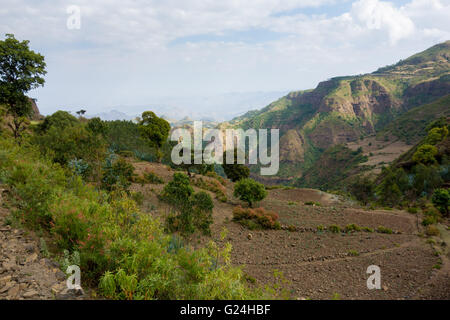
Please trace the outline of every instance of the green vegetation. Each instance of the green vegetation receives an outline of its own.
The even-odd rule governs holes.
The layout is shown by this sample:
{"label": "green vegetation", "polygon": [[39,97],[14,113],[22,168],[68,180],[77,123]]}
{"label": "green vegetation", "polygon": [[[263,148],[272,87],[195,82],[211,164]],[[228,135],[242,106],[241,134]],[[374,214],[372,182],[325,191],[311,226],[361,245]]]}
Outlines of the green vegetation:
{"label": "green vegetation", "polygon": [[147,111],[142,114],[142,118],[139,123],[139,130],[142,136],[147,142],[150,146],[156,148],[157,152],[157,159],[159,163],[163,155],[160,150],[166,141],[167,141],[170,130],[170,124],[164,119],[160,118],[150,111]]}
{"label": "green vegetation", "polygon": [[393,233],[392,229],[384,227],[385,226],[380,226],[377,228],[377,232],[385,234],[391,234]]}
{"label": "green vegetation", "polygon": [[367,157],[363,155],[362,149],[360,149],[353,151],[343,145],[338,145],[328,149],[319,157],[314,166],[309,169],[303,174],[301,178],[295,181],[294,184],[297,187],[301,187],[318,188],[322,190],[326,190],[338,187],[344,185],[345,179],[362,171],[364,171],[364,167],[358,165],[367,161]]}
{"label": "green vegetation", "polygon": [[242,179],[235,184],[234,191],[234,196],[238,198],[243,201],[247,202],[250,207],[252,207],[254,203],[263,200],[268,194],[263,185],[251,179]]}
{"label": "green vegetation", "polygon": [[168,216],[166,220],[167,228],[170,232],[180,231],[183,233],[193,233],[196,229],[201,231],[205,234],[210,234],[210,226],[212,223],[212,211],[214,206],[210,195],[202,191],[195,194],[187,175],[180,173],[175,173],[172,180],[165,186],[161,195],[160,194],[160,199],[170,204],[176,213]]}
{"label": "green vegetation", "polygon": [[45,81],[43,77],[46,73],[46,64],[42,55],[29,49],[29,41],[19,41],[11,34],[6,34],[6,40],[0,40],[0,103],[6,107],[6,114],[12,118],[8,125],[12,131],[15,139],[19,140],[22,136],[29,122],[29,118],[33,112],[30,99],[25,94],[30,91],[44,85]]}
{"label": "green vegetation", "polygon": [[233,153],[234,157],[234,164],[228,164],[226,160],[227,158],[227,152],[229,151],[225,151],[223,157],[223,164],[222,166],[227,177],[229,179],[235,182],[248,178],[250,175],[250,169],[246,166],[242,164],[238,164],[238,153],[237,149],[234,149]]}
{"label": "green vegetation", "polygon": [[447,216],[449,215],[450,195],[447,189],[436,189],[432,197],[432,202],[437,209],[444,215]]}

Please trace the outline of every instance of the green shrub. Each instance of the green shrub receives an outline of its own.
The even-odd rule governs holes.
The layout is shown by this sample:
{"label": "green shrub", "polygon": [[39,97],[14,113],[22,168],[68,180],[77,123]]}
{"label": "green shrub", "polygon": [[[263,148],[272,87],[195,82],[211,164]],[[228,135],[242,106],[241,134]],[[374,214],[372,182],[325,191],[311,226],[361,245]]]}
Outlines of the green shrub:
{"label": "green shrub", "polygon": [[221,248],[212,242],[207,248],[196,250],[179,246],[174,250],[171,246],[172,240],[170,236],[166,235],[159,221],[154,219],[150,215],[141,213],[134,202],[123,192],[114,197],[108,197],[106,193],[84,183],[80,177],[65,176],[64,170],[41,159],[34,151],[9,144],[0,139],[0,175],[8,185],[11,191],[12,198],[16,198],[18,211],[24,220],[34,222],[32,226],[36,228],[48,228],[59,249],[64,252],[62,265],[75,263],[80,265],[84,283],[88,286],[98,286],[102,295],[112,299],[192,299],[196,300],[213,299],[251,299],[267,297],[261,292],[248,289],[241,269],[232,266],[230,256],[231,246],[228,244]]}
{"label": "green shrub", "polygon": [[173,180],[168,183],[164,188],[161,195],[160,194],[160,199],[174,206],[174,207],[181,208],[189,204],[189,200],[194,191],[190,183],[188,176],[182,173],[175,173],[173,176]]}
{"label": "green shrub", "polygon": [[424,218],[422,221],[422,225],[425,226],[426,226],[438,223],[440,221],[441,217],[440,212],[433,208],[428,208],[424,213]]}
{"label": "green shrub", "polygon": [[115,155],[111,154],[106,160],[105,164],[103,168],[102,184],[102,188],[108,191],[128,191],[128,189],[131,185],[134,175],[134,167],[123,158],[119,158]]}
{"label": "green shrub", "polygon": [[349,256],[354,256],[352,257],[359,256],[359,252],[355,250],[350,250],[348,253]]}
{"label": "green shrub", "polygon": [[438,151],[436,147],[432,145],[428,144],[423,144],[425,145],[420,146],[414,154],[412,158],[413,161],[417,163],[421,163],[427,165],[436,163],[436,159],[435,156],[437,155]]}
{"label": "green shrub", "polygon": [[385,234],[391,234],[393,233],[392,229],[384,227],[385,226],[380,226],[377,228],[377,232]]}
{"label": "green shrub", "polygon": [[263,184],[257,182],[251,179],[243,179],[235,184],[234,191],[234,196],[248,203],[251,208],[254,202],[262,201],[268,194]]}
{"label": "green shrub", "polygon": [[145,181],[151,184],[163,184],[164,182],[164,180],[155,173],[153,172],[147,172],[149,173],[145,173],[144,176]]}
{"label": "green shrub", "polygon": [[361,231],[361,228],[355,224],[350,224],[345,227],[345,232],[354,232]]}
{"label": "green shrub", "polygon": [[418,213],[418,209],[415,207],[409,207],[407,210],[408,212],[412,214],[416,214]]}
{"label": "green shrub", "polygon": [[433,193],[432,200],[432,201],[435,207],[444,215],[448,216],[449,213],[450,197],[448,190],[444,189],[438,189]]}
{"label": "green shrub", "polygon": [[430,225],[426,227],[425,234],[428,236],[439,236],[440,234],[440,232],[438,228],[434,226]]}
{"label": "green shrub", "polygon": [[184,173],[175,173],[172,181],[169,182],[164,188],[160,199],[169,203],[170,203],[177,213],[173,213],[167,217],[166,224],[169,231],[180,231],[184,233],[193,233],[197,229],[201,231],[205,234],[210,234],[210,226],[213,221],[212,216],[212,212],[214,205],[210,195],[205,192],[201,192],[195,193],[189,183],[189,179]]}
{"label": "green shrub", "polygon": [[327,230],[333,233],[340,233],[341,231],[340,227],[336,225],[333,225],[329,226]]}

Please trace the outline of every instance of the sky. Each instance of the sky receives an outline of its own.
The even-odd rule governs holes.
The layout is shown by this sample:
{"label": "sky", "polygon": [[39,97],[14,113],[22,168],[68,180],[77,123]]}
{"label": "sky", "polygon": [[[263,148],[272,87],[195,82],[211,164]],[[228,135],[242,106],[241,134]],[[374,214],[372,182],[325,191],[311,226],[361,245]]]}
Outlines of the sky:
{"label": "sky", "polygon": [[[278,94],[282,95],[290,91],[314,88],[320,82],[332,77],[372,72],[380,67],[394,63],[433,45],[450,39],[450,0],[189,0],[2,0],[0,8],[0,39],[7,33],[12,33],[20,40],[30,40],[31,48],[45,56],[48,72],[45,86],[30,92],[30,97],[37,98],[42,114],[49,114],[57,110],[73,110],[86,109],[91,114],[116,110],[130,114],[138,113],[146,109],[173,108],[180,117],[192,113],[196,116],[203,115],[214,110],[218,118],[250,109],[261,108]],[[267,101],[254,98],[260,94],[267,97]],[[74,6],[80,10],[79,21]],[[229,103],[228,108],[226,97],[234,97]]]}

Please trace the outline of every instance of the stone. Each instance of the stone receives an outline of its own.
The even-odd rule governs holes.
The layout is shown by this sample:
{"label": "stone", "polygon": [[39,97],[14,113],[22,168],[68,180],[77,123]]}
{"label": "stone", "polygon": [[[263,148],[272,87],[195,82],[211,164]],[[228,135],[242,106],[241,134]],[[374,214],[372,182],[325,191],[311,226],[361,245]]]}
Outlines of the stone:
{"label": "stone", "polygon": [[39,294],[36,290],[32,290],[30,291],[29,291],[23,294],[23,297],[26,298],[31,298],[39,295]]}
{"label": "stone", "polygon": [[20,286],[18,285],[14,285],[13,287],[8,290],[8,296],[12,298],[16,298],[18,295],[20,291]]}
{"label": "stone", "polygon": [[37,253],[33,253],[33,254],[27,257],[26,259],[26,263],[31,263],[35,262],[38,258],[38,254]]}
{"label": "stone", "polygon": [[56,299],[59,300],[66,300],[75,299],[84,295],[84,290],[80,287],[77,289],[71,289],[67,288],[63,290],[63,291],[56,295]]}
{"label": "stone", "polygon": [[12,281],[11,281],[7,283],[6,284],[1,290],[0,288],[0,293],[4,293],[10,290],[16,283]]}
{"label": "stone", "polygon": [[35,249],[35,245],[31,243],[30,244],[26,244],[24,247],[27,253],[33,253]]}

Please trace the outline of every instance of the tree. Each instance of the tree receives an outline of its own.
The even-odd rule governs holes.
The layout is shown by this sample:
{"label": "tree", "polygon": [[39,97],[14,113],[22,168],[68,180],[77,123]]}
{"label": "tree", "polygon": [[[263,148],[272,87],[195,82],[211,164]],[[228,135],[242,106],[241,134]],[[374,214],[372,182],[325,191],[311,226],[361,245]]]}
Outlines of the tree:
{"label": "tree", "polygon": [[80,117],[84,115],[87,111],[83,109],[80,110],[76,112]]}
{"label": "tree", "polygon": [[226,163],[227,151],[224,152],[223,162],[222,166],[227,177],[228,178],[234,182],[236,182],[242,179],[248,178],[250,175],[250,169],[246,166],[242,164],[238,164],[237,161],[237,149],[235,148],[233,152],[234,156],[234,163],[232,164],[228,164]]}
{"label": "tree", "polygon": [[358,201],[362,202],[363,205],[367,205],[373,198],[374,193],[375,189],[375,186],[371,179],[367,177],[362,177],[358,176],[349,186],[349,189],[350,193],[354,195]]}
{"label": "tree", "polygon": [[78,119],[69,113],[65,111],[57,111],[51,115],[46,117],[43,122],[39,124],[39,129],[41,133],[45,133],[47,132],[53,127],[64,130],[64,129],[78,125],[79,123]]}
{"label": "tree", "polygon": [[239,181],[235,184],[234,191],[234,196],[238,198],[243,201],[247,202],[250,207],[252,207],[254,202],[261,201],[267,196],[267,192],[263,184],[259,183],[252,179],[246,178]]}
{"label": "tree", "polygon": [[107,124],[97,117],[96,117],[89,120],[86,128],[91,132],[96,135],[100,135],[104,137],[106,136],[107,132]]}
{"label": "tree", "polygon": [[162,155],[160,150],[164,143],[167,141],[170,130],[170,124],[165,120],[156,116],[152,111],[147,111],[142,114],[142,118],[139,123],[139,130],[142,137],[148,142],[150,146],[156,148],[158,161],[159,162],[161,161]]}
{"label": "tree", "polygon": [[200,230],[205,234],[210,234],[210,226],[213,222],[212,213],[214,206],[211,196],[205,192],[194,193],[194,190],[190,184],[188,176],[182,173],[175,173],[172,181],[169,182],[164,188],[160,198],[171,205],[178,213],[177,215],[169,215],[167,218],[168,229],[172,231],[182,231],[186,233],[190,233],[194,232],[196,228]]}
{"label": "tree", "polygon": [[179,209],[184,207],[188,205],[189,199],[194,192],[194,190],[190,184],[188,176],[182,173],[175,173],[173,176],[173,180],[171,181],[165,186],[161,195],[161,199],[169,203],[173,206]]}
{"label": "tree", "polygon": [[434,205],[443,215],[447,216],[449,215],[450,195],[447,189],[436,189],[432,197],[432,201]]}
{"label": "tree", "polygon": [[128,188],[131,186],[131,182],[134,175],[134,167],[124,159],[112,154],[106,161],[105,165],[103,169],[102,186],[106,191],[122,190],[128,192]]}
{"label": "tree", "polygon": [[8,115],[12,117],[12,121],[8,125],[11,129],[16,140],[20,138],[28,123],[31,115],[33,111],[30,99],[26,96],[26,92],[44,85],[45,81],[43,77],[46,73],[45,69],[46,64],[42,55],[29,49],[29,41],[19,41],[11,34],[6,34],[6,40],[0,40],[0,104],[4,104]]}
{"label": "tree", "polygon": [[393,207],[397,205],[400,201],[403,195],[398,185],[397,179],[398,175],[389,168],[382,170],[385,175],[383,180],[377,189],[377,193],[379,197],[380,202],[385,205]]}
{"label": "tree", "polygon": [[412,158],[413,161],[417,163],[430,164],[435,164],[436,162],[435,156],[439,153],[436,147],[429,144],[425,144],[421,146],[420,146],[414,154]]}

